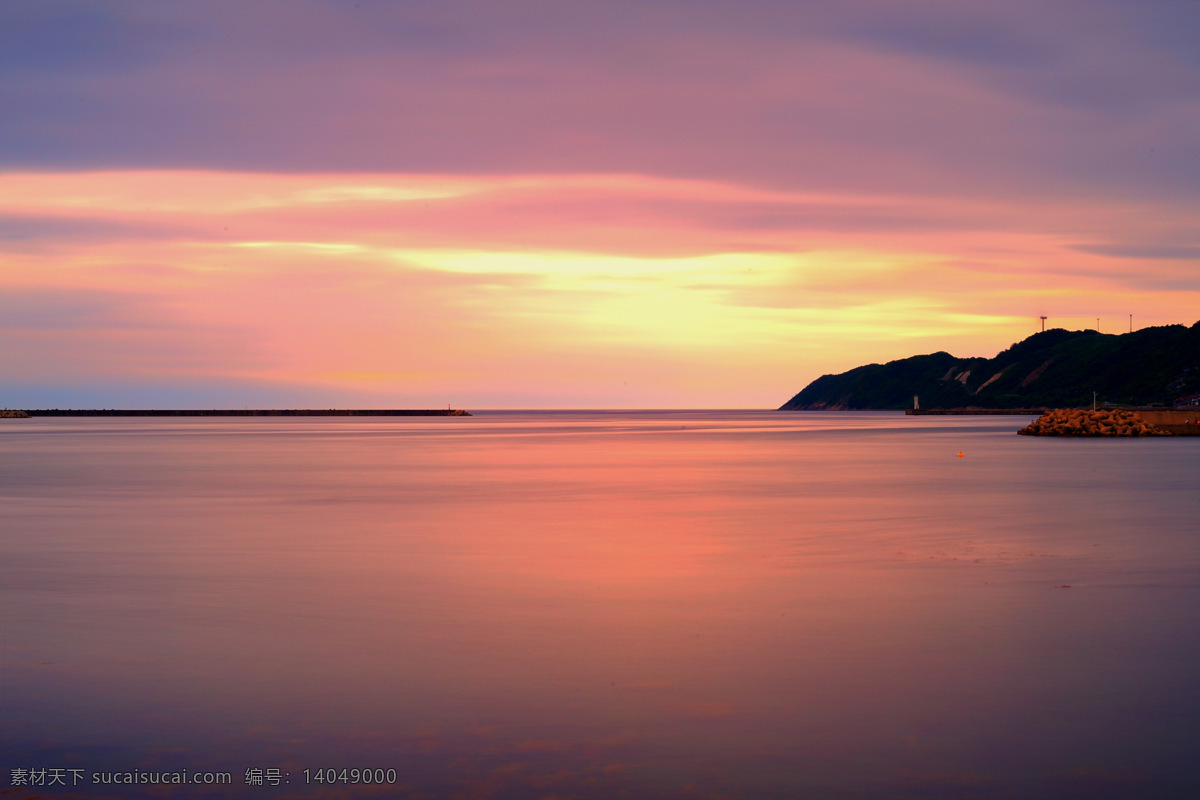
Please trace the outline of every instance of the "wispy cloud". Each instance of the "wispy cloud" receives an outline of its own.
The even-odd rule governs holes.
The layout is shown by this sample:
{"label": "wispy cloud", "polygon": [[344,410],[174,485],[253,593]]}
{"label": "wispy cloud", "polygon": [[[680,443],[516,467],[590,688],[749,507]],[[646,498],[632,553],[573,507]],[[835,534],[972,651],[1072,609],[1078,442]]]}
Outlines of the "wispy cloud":
{"label": "wispy cloud", "polygon": [[[1192,307],[1200,287],[1181,294],[1176,273],[1169,293],[1155,287],[1138,259],[1113,259],[1070,242],[1111,222],[1114,212],[1098,207],[1016,209],[954,198],[787,192],[726,183],[623,175],[507,176],[297,175],[111,172],[0,174],[0,210],[14,234],[0,240],[0,299],[13,373],[61,383],[72,372],[184,380],[202,376],[274,386],[340,387],[350,397],[482,396],[476,403],[501,403],[504,397],[547,397],[561,403],[685,404],[701,390],[712,404],[766,404],[793,384],[797,362],[812,373],[853,366],[867,352],[877,359],[956,342],[972,354],[992,352],[1025,334],[1028,321],[1046,309],[1113,315],[1136,296],[1141,314],[1164,317]],[[1121,217],[1136,237],[1163,220],[1126,206]]]}

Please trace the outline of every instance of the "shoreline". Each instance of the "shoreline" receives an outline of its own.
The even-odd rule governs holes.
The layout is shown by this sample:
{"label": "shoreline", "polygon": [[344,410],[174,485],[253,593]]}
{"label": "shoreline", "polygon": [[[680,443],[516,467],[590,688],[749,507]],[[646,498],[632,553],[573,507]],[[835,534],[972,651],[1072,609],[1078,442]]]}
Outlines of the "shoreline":
{"label": "shoreline", "polygon": [[30,417],[245,417],[356,416],[473,416],[463,409],[23,409],[24,415]]}

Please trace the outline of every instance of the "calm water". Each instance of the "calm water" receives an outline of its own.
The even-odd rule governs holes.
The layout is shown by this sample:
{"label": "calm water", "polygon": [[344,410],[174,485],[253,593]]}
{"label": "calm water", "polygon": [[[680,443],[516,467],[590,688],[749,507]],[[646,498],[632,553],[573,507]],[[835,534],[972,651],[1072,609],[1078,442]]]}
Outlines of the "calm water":
{"label": "calm water", "polygon": [[[1056,440],[1014,436],[1026,417],[909,418],[895,414],[739,412],[507,413],[435,419],[5,419],[0,427],[0,770],[7,796],[613,798],[1196,797],[1200,780],[1200,440]],[[93,785],[93,772],[228,771],[230,788]],[[396,770],[388,787],[306,783],[321,768]],[[13,787],[14,769],[68,770],[64,786]],[[250,769],[279,770],[281,785],[246,786]]]}

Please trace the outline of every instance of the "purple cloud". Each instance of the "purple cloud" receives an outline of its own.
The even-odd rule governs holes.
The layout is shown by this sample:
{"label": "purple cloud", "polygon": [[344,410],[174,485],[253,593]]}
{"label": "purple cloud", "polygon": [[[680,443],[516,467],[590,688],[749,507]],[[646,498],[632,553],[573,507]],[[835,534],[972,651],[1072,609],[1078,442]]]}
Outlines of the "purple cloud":
{"label": "purple cloud", "polygon": [[613,171],[714,178],[798,188],[1076,197],[1085,194],[1139,192],[1194,200],[1200,161],[1200,79],[1195,48],[1183,32],[1199,28],[1196,9],[1180,4],[919,4],[731,3],[481,3],[425,4],[267,2],[177,5],[111,4],[68,18],[57,6],[22,4],[0,10],[5,79],[0,88],[7,123],[0,129],[0,162],[9,168],[186,167],[279,171],[364,171],[501,173]]}

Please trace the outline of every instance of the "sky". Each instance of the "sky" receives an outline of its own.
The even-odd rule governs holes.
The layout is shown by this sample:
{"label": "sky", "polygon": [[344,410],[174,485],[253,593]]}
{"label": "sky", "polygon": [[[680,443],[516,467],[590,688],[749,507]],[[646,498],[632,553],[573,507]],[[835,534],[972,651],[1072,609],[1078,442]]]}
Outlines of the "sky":
{"label": "sky", "polygon": [[278,0],[142,3],[0,0],[0,407],[775,408],[820,375],[932,351],[988,357],[1046,326],[1109,332],[1200,320],[1200,4],[1181,2],[727,2],[715,0],[412,2]]}

